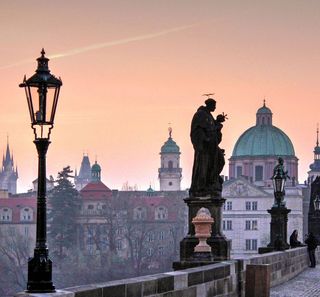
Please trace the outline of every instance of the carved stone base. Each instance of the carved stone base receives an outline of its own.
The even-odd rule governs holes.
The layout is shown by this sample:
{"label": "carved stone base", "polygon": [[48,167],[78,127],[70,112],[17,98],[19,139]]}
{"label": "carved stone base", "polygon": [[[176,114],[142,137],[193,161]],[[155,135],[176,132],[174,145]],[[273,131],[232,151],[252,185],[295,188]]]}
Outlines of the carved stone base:
{"label": "carved stone base", "polygon": [[207,243],[211,248],[211,252],[213,256],[215,261],[222,261],[230,259],[230,251],[231,241],[226,239],[221,230],[221,207],[226,200],[220,196],[212,197],[189,197],[184,200],[188,206],[189,214],[188,212],[189,218],[188,217],[189,226],[188,234],[180,243],[180,261],[192,261],[195,247],[200,241],[195,237],[195,231],[194,227],[192,223],[192,219],[196,216],[199,209],[203,207],[209,210],[211,216],[214,220],[214,223],[212,225],[212,230],[211,237],[207,238]]}

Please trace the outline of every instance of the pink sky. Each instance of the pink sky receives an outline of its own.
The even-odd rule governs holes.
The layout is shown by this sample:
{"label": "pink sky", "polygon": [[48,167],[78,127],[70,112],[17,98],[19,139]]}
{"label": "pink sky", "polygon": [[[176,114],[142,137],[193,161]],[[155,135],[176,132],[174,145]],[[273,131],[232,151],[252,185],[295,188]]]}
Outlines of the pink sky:
{"label": "pink sky", "polygon": [[140,189],[146,189],[150,183],[158,189],[157,170],[160,164],[159,151],[168,135],[168,122],[172,123],[173,137],[181,148],[181,164],[183,168],[183,188],[189,187],[192,164],[193,151],[189,138],[190,121],[194,112],[203,101],[202,93],[215,92],[218,113],[225,111],[230,119],[225,123],[222,147],[226,149],[226,160],[230,157],[234,144],[243,131],[255,123],[255,114],[265,97],[274,114],[274,124],[286,132],[293,142],[299,162],[299,181],[303,182],[313,157],[316,125],[319,121],[320,99],[319,79],[320,75],[320,1],[285,0],[279,1],[148,0],[112,1],[15,1],[0,3],[0,38],[1,42],[0,69],[1,84],[0,93],[1,102],[0,115],[0,149],[5,150],[7,132],[19,171],[18,191],[28,190],[37,173],[36,152],[24,93],[18,86],[24,75],[31,76],[36,68],[35,60],[43,46],[49,56],[59,55],[48,62],[52,73],[62,78],[63,83],[48,155],[48,174],[54,175],[66,165],[79,168],[83,152],[88,152],[92,163],[96,156],[102,168],[102,179],[110,188],[120,188],[125,181],[138,185]]}

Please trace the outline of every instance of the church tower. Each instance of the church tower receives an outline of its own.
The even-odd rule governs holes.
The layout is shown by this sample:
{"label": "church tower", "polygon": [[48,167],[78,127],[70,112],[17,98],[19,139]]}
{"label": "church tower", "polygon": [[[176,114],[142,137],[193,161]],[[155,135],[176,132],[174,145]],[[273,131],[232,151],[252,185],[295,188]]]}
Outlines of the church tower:
{"label": "church tower", "polygon": [[319,124],[317,127],[317,134],[316,145],[314,149],[314,162],[310,165],[310,169],[311,169],[308,173],[308,178],[310,183],[318,176],[320,176],[320,155],[319,136]]}
{"label": "church tower", "polygon": [[2,166],[0,170],[0,189],[2,189],[6,190],[10,193],[12,194],[16,194],[17,190],[17,186],[18,172],[17,167],[15,170],[14,166],[13,155],[10,154],[9,142],[7,140],[7,145],[6,152],[5,156],[3,156]]}
{"label": "church tower", "polygon": [[161,148],[160,156],[161,162],[161,166],[158,171],[159,173],[160,187],[160,191],[180,191],[181,188],[182,170],[180,167],[180,148],[172,138],[172,129],[173,128],[169,127],[169,137],[168,139]]}
{"label": "church tower", "polygon": [[79,175],[76,172],[75,175],[75,186],[78,191],[79,191],[87,185],[91,180],[91,167],[88,155],[83,155],[83,158],[81,164]]}

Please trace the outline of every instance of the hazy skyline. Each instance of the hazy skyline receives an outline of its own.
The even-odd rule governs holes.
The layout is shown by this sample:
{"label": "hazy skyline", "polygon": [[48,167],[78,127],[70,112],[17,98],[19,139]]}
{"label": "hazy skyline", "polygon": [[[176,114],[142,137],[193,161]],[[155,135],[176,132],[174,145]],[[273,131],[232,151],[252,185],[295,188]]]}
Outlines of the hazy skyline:
{"label": "hazy skyline", "polygon": [[[37,1],[10,1],[0,3],[0,36],[1,40],[0,73],[2,81],[0,91],[1,104],[0,115],[0,152],[5,150],[7,135],[19,170],[18,191],[28,190],[37,174],[37,158],[24,91],[18,87],[25,73],[29,78],[36,70],[36,60],[43,46],[48,56],[53,58],[48,62],[52,73],[62,78],[63,83],[47,158],[48,164],[47,173],[55,176],[66,165],[79,169],[83,152],[88,152],[92,163],[96,157],[102,168],[102,179],[109,188],[120,188],[127,180],[131,185],[138,184],[140,189],[146,189],[150,183],[158,188],[157,170],[160,165],[159,151],[168,136],[168,122],[172,123],[174,139],[181,148],[182,188],[189,187],[193,155],[193,151],[189,136],[190,122],[194,112],[204,101],[203,93],[214,92],[217,103],[217,113],[226,112],[229,117],[224,126],[222,148],[226,149],[226,159],[230,158],[235,141],[246,129],[255,124],[255,114],[265,98],[273,113],[273,123],[287,134],[293,142],[299,162],[299,181],[304,182],[310,164],[313,160],[313,150],[316,140],[316,125],[319,120],[320,34],[320,2],[313,0],[306,2],[291,0],[261,2],[255,1],[192,1],[184,0],[102,1],[57,1],[53,3]],[[228,173],[228,161],[223,172]]]}

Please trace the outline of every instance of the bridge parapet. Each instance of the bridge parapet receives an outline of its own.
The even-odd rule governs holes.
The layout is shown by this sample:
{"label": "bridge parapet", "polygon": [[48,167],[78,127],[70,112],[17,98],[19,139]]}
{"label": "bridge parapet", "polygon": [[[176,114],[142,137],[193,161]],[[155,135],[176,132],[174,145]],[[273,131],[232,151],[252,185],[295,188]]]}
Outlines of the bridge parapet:
{"label": "bridge parapet", "polygon": [[[249,264],[269,264],[271,267],[271,287],[285,282],[294,277],[308,267],[309,261],[306,247],[301,247],[284,251],[252,256],[246,258],[236,259],[184,270],[145,276],[83,286],[72,287],[57,291],[56,293],[44,294],[19,293],[15,297],[142,297],[146,296],[155,297],[175,297],[218,296],[241,297],[245,296],[246,266]],[[317,250],[317,256],[320,257],[320,252]]]}

